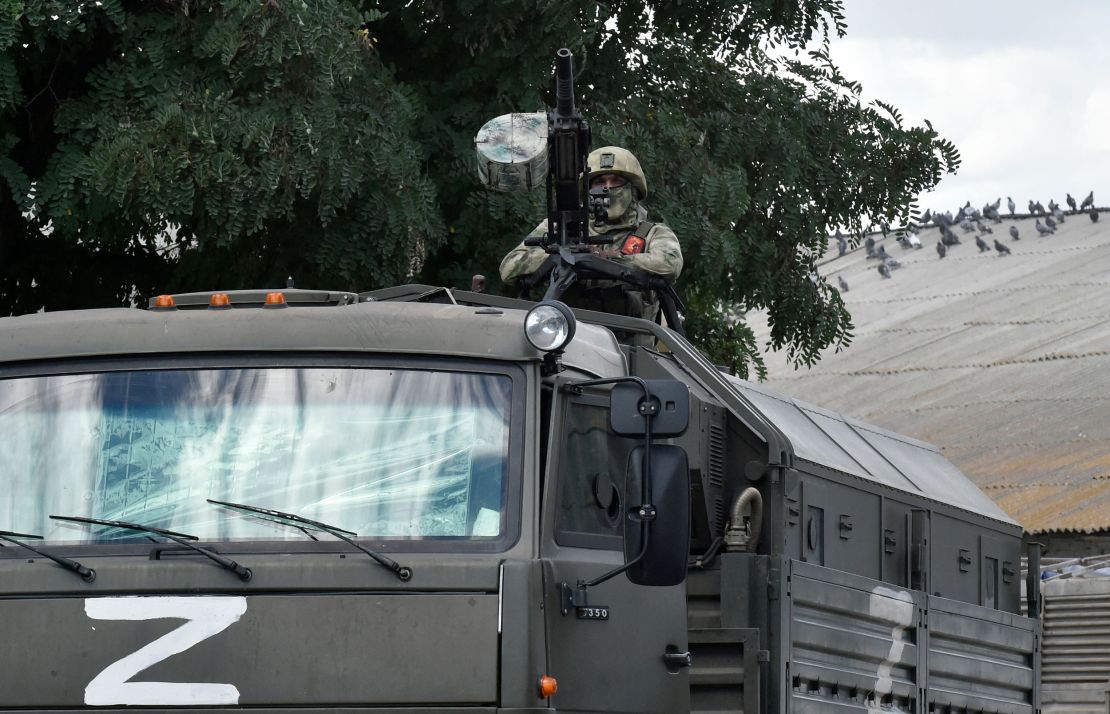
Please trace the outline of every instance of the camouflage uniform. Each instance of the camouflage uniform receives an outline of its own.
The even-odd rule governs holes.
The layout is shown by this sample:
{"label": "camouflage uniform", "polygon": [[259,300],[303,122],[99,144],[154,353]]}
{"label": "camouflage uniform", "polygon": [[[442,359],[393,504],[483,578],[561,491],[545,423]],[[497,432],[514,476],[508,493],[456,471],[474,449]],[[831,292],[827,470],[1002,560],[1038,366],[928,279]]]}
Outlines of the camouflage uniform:
{"label": "camouflage uniform", "polygon": [[[589,228],[590,235],[611,235],[614,239],[610,245],[596,248],[620,251],[607,259],[660,276],[673,283],[681,272],[683,261],[680,244],[674,232],[663,223],[653,223],[645,235],[636,236],[636,229],[647,223],[647,212],[638,202],[647,195],[646,180],[635,157],[625,150],[614,147],[605,147],[591,153],[589,161],[592,171],[590,177],[611,173],[627,178],[636,196],[622,215],[603,224],[591,222]],[[659,310],[657,297],[620,281],[591,280],[574,284],[563,296],[564,301],[575,307],[638,317],[654,320]],[[501,279],[510,286],[521,277],[536,272],[549,256],[541,247],[524,245],[523,241],[505,257],[500,266]],[[542,237],[547,231],[547,221],[543,220],[526,238]]]}

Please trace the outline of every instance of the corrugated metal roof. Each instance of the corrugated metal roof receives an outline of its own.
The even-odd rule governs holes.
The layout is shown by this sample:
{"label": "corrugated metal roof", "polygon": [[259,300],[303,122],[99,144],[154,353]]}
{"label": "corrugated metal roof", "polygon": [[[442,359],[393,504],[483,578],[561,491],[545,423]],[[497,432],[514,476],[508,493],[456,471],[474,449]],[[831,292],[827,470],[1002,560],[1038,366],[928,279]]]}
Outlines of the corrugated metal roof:
{"label": "corrugated metal roof", "polygon": [[[938,445],[947,457],[1030,532],[1110,530],[1110,214],[1093,224],[1085,215],[1070,216],[1053,237],[1039,238],[1030,218],[994,224],[994,234],[1013,254],[979,253],[970,234],[942,260],[935,254],[936,228],[922,233],[923,250],[904,250],[891,236],[879,243],[905,266],[884,281],[860,248],[821,266],[825,277],[844,276],[851,288],[843,296],[857,326],[852,346],[840,353],[828,353],[813,370],[794,371],[779,353],[766,354],[770,387]],[[769,333],[762,315],[749,316],[757,337],[765,341]],[[1017,225],[1022,240],[1010,241],[1009,225]]]}

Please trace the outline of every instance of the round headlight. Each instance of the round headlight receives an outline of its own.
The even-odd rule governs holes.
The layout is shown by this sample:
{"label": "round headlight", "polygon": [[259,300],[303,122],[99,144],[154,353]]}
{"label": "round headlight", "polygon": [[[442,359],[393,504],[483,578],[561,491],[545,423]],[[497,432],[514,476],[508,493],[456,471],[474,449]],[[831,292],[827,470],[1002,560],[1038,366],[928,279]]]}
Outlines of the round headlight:
{"label": "round headlight", "polygon": [[528,312],[525,321],[525,336],[536,349],[549,352],[559,350],[566,346],[574,335],[576,323],[573,313],[565,304],[557,301],[547,301],[537,305]]}

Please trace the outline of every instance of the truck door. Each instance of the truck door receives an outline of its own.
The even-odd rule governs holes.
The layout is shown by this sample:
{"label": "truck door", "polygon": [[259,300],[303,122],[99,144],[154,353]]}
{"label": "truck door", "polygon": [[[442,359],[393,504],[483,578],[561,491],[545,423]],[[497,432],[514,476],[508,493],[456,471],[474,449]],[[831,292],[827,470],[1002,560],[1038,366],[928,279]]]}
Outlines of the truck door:
{"label": "truck door", "polygon": [[664,659],[664,654],[688,652],[685,584],[671,587],[634,586],[623,573],[588,590],[589,607],[562,614],[559,584],[592,579],[624,563],[622,530],[627,514],[624,480],[628,453],[641,441],[619,437],[609,429],[608,395],[574,395],[555,393],[548,448],[547,481],[544,488],[543,547],[545,562],[545,606],[549,652],[549,671],[560,683],[552,704],[561,711],[662,713],[671,714],[689,712],[689,669],[675,664],[682,658]]}

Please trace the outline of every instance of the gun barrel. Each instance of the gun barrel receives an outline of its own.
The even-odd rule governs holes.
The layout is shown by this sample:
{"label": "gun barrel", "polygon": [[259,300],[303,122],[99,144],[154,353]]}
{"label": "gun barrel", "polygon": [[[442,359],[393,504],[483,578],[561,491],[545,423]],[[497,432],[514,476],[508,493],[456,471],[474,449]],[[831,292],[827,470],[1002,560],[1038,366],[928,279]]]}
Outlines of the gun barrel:
{"label": "gun barrel", "polygon": [[569,48],[562,48],[557,51],[556,84],[556,111],[559,116],[570,116],[574,114],[575,108],[573,86],[573,58]]}

